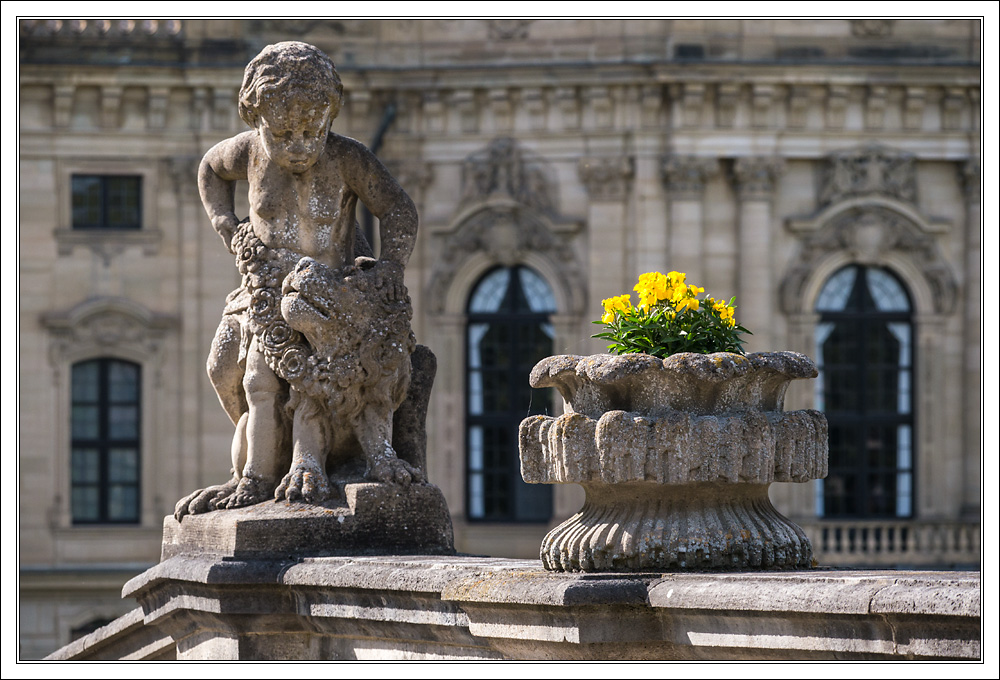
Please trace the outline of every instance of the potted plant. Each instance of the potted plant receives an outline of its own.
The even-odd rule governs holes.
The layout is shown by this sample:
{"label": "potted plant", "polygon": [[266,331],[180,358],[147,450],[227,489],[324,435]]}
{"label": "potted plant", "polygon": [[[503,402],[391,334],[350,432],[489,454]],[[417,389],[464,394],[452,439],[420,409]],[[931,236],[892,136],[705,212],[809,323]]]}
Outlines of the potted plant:
{"label": "potted plant", "polygon": [[640,571],[773,569],[810,567],[812,547],[803,530],[776,511],[768,498],[768,486],[773,481],[802,482],[824,477],[827,469],[827,425],[824,415],[814,410],[783,412],[784,393],[791,380],[816,377],[816,367],[808,357],[792,352],[743,354],[741,335],[749,332],[735,321],[735,300],[719,301],[686,282],[684,273],[651,273],[642,275],[635,287],[639,300],[633,308],[629,294],[604,300],[603,331],[593,336],[610,340],[609,353],[589,356],[564,355],[545,358],[534,367],[529,380],[533,387],[556,387],[565,401],[564,413],[558,417],[536,416],[524,420],[519,428],[522,475],[528,483],[581,483],[587,494],[582,510],[547,534],[540,549],[545,568],[560,571]]}

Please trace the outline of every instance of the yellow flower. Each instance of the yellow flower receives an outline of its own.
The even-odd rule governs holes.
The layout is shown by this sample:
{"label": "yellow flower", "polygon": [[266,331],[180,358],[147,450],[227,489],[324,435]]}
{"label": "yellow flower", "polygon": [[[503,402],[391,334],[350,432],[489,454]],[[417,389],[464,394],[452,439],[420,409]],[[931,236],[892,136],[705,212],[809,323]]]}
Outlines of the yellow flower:
{"label": "yellow flower", "polygon": [[643,310],[647,310],[657,303],[670,297],[669,282],[667,277],[658,272],[647,272],[640,276],[638,282],[633,288],[639,295],[639,303],[638,307]]}
{"label": "yellow flower", "polygon": [[699,309],[700,304],[696,297],[688,297],[675,304],[675,308],[679,313],[688,310],[695,311]]}
{"label": "yellow flower", "polygon": [[605,311],[601,319],[602,323],[608,324],[614,322],[617,312],[624,314],[631,310],[630,294],[626,294],[602,300],[602,304]]}

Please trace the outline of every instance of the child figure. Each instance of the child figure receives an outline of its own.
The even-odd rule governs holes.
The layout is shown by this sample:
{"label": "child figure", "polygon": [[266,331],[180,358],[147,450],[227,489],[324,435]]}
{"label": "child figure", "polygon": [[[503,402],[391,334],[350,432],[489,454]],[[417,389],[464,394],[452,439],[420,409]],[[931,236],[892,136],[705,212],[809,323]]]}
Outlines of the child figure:
{"label": "child figure", "polygon": [[[328,272],[364,270],[369,282],[389,300],[406,300],[402,271],[413,250],[418,218],[412,201],[369,150],[357,141],[329,132],[342,103],[342,85],[331,60],[317,48],[298,41],[268,46],[248,64],[239,96],[239,115],[253,129],[221,142],[208,151],[200,165],[198,181],[202,201],[214,227],[237,260],[244,277],[243,285],[230,295],[209,356],[208,371],[221,402],[237,428],[232,447],[234,477],[229,483],[197,492],[178,503],[176,517],[223,507],[242,507],[274,497],[320,503],[330,492],[323,464],[330,441],[329,427],[318,422],[315,406],[304,416],[286,414],[292,369],[282,368],[272,345],[304,340],[280,320],[281,287],[300,263]],[[421,473],[397,457],[385,439],[391,436],[391,412],[386,433],[384,423],[378,424],[378,443],[364,442],[369,480],[407,484]],[[358,197],[380,221],[381,255],[376,262],[355,221],[355,208]],[[250,219],[241,223],[234,212],[235,181],[249,180]],[[264,318],[271,318],[269,330],[264,331]]]}

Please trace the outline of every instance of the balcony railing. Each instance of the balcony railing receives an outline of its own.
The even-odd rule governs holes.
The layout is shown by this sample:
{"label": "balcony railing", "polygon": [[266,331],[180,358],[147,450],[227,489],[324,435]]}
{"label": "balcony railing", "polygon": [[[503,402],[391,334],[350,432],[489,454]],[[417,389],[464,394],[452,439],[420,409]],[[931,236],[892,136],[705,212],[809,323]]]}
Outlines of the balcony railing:
{"label": "balcony railing", "polygon": [[980,544],[980,524],[972,522],[881,520],[814,520],[798,521],[812,541],[815,559],[822,566],[879,567],[911,567],[948,569],[978,567],[981,559]]}

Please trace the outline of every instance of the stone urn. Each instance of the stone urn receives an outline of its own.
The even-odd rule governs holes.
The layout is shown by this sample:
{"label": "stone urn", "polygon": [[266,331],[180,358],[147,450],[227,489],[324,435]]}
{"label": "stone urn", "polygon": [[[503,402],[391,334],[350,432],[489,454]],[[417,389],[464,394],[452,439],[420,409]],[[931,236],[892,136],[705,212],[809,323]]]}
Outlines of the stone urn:
{"label": "stone urn", "polygon": [[812,545],[802,529],[776,511],[767,494],[771,482],[807,482],[827,475],[828,429],[824,414],[814,410],[783,412],[784,395],[791,380],[817,377],[816,367],[808,357],[791,351],[745,355],[680,353],[663,359],[643,354],[548,357],[539,362],[529,375],[532,388],[557,387],[565,402],[565,413],[557,417],[533,416],[521,422],[519,436],[522,476],[528,483],[578,483],[587,491],[582,510],[547,534],[539,551],[545,568],[554,571],[641,571],[799,569],[812,565]]}

